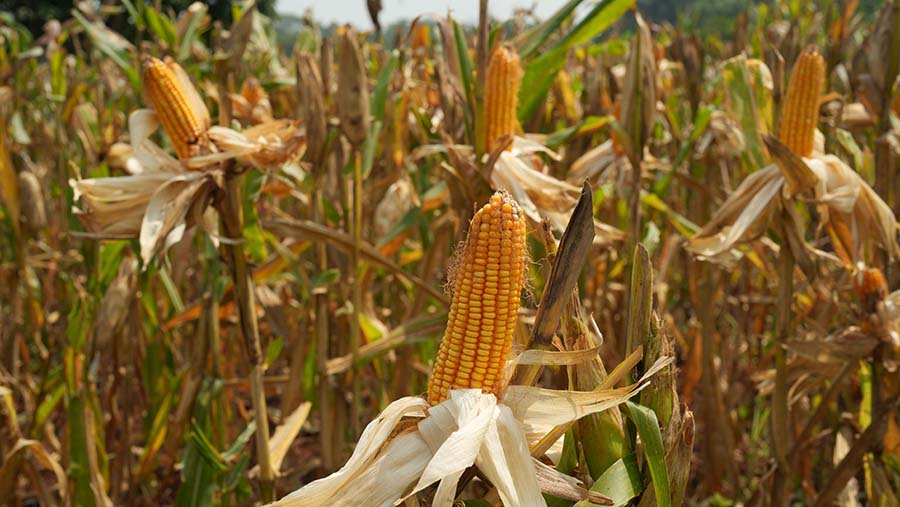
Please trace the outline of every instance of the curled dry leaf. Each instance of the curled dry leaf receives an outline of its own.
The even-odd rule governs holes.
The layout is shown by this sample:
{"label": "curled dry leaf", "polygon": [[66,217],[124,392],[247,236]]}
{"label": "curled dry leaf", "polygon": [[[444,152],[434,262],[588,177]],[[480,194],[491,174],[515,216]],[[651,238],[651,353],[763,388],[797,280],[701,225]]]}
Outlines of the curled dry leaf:
{"label": "curled dry leaf", "polygon": [[136,157],[134,157],[132,148],[129,144],[118,142],[111,145],[106,154],[106,161],[111,169],[120,170],[130,174],[139,174],[143,171],[143,167]]}
{"label": "curled dry leaf", "polygon": [[719,209],[708,224],[696,235],[687,241],[687,249],[696,255],[711,261],[727,263],[734,260],[734,254],[730,250],[739,242],[749,241],[763,234],[767,228],[772,215],[780,204],[776,199],[784,184],[784,180],[776,165],[755,172],[746,178]]}
{"label": "curled dry leaf", "polygon": [[595,184],[601,184],[611,180],[617,174],[627,173],[631,171],[631,165],[627,158],[617,153],[612,140],[607,140],[586,152],[573,163],[567,177],[568,181],[572,183],[588,180]]}
{"label": "curled dry leaf", "polygon": [[42,187],[38,178],[32,171],[24,170],[18,174],[18,183],[20,195],[20,216],[31,231],[38,231],[47,225],[47,220],[45,202]]}
{"label": "curled dry leaf", "polygon": [[819,179],[816,189],[816,199],[822,220],[841,225],[850,231],[850,244],[846,245],[853,261],[862,260],[864,244],[872,242],[885,250],[892,259],[900,253],[900,246],[897,242],[897,224],[892,210],[862,177],[841,160],[831,154],[807,160],[809,166]]}
{"label": "curled dry leaf", "polygon": [[[505,190],[513,196],[530,220],[537,224],[541,223],[544,218],[548,219],[554,231],[560,232],[564,231],[581,193],[581,188],[534,169],[531,164],[540,160],[532,155],[536,152],[545,152],[556,158],[556,154],[539,143],[517,136],[513,141],[512,150],[501,152],[489,176],[491,187],[496,190]],[[594,241],[598,244],[607,244],[624,238],[624,232],[594,219],[596,237]]]}
{"label": "curled dry leaf", "polygon": [[141,256],[145,264],[149,263],[152,257],[161,249],[167,249],[182,238],[187,228],[191,225],[202,222],[202,217],[215,189],[219,186],[214,176],[210,173],[186,173],[169,179],[155,190],[147,205],[142,218],[139,237],[141,248]]}
{"label": "curled dry leaf", "polygon": [[251,77],[244,82],[241,89],[240,94],[232,96],[232,109],[234,116],[240,120],[250,124],[258,124],[267,122],[273,120],[272,111],[272,107],[268,95],[265,90],[256,78]]}
{"label": "curled dry leaf", "polygon": [[295,122],[290,120],[272,120],[249,128],[241,132],[219,127],[210,128],[209,136],[223,151],[219,154],[193,159],[205,165],[235,157],[245,164],[262,169],[275,169],[286,163],[294,162],[304,155],[306,147],[305,137]]}

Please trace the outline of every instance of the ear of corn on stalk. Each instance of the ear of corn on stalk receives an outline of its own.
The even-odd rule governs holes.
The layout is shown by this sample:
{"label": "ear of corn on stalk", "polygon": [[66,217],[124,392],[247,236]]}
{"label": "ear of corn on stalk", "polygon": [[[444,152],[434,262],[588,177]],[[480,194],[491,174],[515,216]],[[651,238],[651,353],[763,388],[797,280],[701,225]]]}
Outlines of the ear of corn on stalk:
{"label": "ear of corn on stalk", "polygon": [[339,74],[337,96],[337,103],[340,120],[341,130],[354,147],[361,145],[366,137],[368,128],[369,110],[369,96],[367,86],[365,65],[362,50],[357,40],[355,33],[348,29],[340,36]]}
{"label": "ear of corn on stalk", "polygon": [[31,231],[36,232],[47,225],[47,221],[45,205],[42,187],[39,179],[32,171],[24,170],[18,174],[18,184],[20,192],[20,205],[21,211],[20,216]]}
{"label": "ear of corn on stalk", "polygon": [[526,251],[524,214],[508,194],[498,192],[475,215],[470,225],[469,234],[456,270],[454,289],[448,323],[428,386],[428,401],[433,406],[447,399],[449,391],[456,388],[480,388],[485,392],[491,392],[500,387],[506,358],[511,346],[524,276]]}
{"label": "ear of corn on stalk", "polygon": [[518,54],[513,49],[506,47],[499,47],[492,55],[488,66],[485,84],[485,146],[488,151],[493,151],[501,137],[508,135],[515,135],[520,129],[517,118],[517,103],[522,75],[522,71]]}
{"label": "ear of corn on stalk", "polygon": [[316,163],[312,169],[318,173],[322,171],[318,163],[325,146],[327,137],[326,112],[324,102],[324,94],[323,85],[317,62],[311,54],[301,53],[297,60],[297,86],[299,109],[299,115],[304,121],[308,149],[307,153],[310,160]]}
{"label": "ear of corn on stalk", "polygon": [[813,151],[815,131],[818,120],[819,99],[823,92],[825,81],[825,61],[815,48],[808,48],[801,53],[793,68],[785,98],[779,133],[779,138],[792,152],[801,157],[809,157]]}
{"label": "ear of corn on stalk", "polygon": [[145,60],[143,66],[143,87],[147,99],[157,115],[163,129],[170,139],[179,158],[186,159],[197,154],[197,146],[201,144],[210,126],[209,114],[199,95],[179,65],[172,61],[164,62],[156,58],[150,57]]}

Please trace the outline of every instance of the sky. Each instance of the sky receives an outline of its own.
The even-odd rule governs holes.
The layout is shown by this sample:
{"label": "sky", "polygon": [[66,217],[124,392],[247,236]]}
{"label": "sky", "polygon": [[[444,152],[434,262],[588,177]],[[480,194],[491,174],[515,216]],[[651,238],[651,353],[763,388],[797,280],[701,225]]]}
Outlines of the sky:
{"label": "sky", "polygon": [[[359,29],[367,30],[373,28],[364,0],[277,0],[276,9],[279,13],[301,15],[311,7],[315,18],[323,24],[338,23],[350,23]],[[449,7],[456,19],[466,23],[473,23],[477,22],[479,0],[382,0],[381,23],[385,26],[402,19],[410,20],[421,14],[432,14],[445,15]],[[535,13],[540,19],[545,19],[563,4],[566,0],[491,0],[489,7],[490,14],[497,19],[508,19],[517,7],[535,7]]]}

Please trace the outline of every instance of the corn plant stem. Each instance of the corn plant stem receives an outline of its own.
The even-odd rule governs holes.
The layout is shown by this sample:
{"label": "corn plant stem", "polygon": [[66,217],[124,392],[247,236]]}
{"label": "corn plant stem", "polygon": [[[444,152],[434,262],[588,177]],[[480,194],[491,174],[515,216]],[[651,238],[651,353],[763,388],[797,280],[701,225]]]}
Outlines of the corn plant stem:
{"label": "corn plant stem", "polygon": [[[218,202],[219,210],[226,239],[230,240],[225,246],[229,258],[236,299],[239,310],[241,329],[251,369],[249,380],[251,388],[251,397],[256,425],[256,447],[260,478],[261,497],[264,502],[274,501],[274,477],[269,450],[269,433],[266,401],[263,388],[263,376],[264,368],[262,350],[259,335],[252,275],[247,266],[242,243],[242,186],[244,179],[242,175],[227,175],[225,181],[225,193]],[[226,167],[226,174],[230,173]]]}
{"label": "corn plant stem", "polygon": [[[27,299],[19,299],[21,293],[18,289],[20,282],[23,286],[22,292],[28,291],[25,267],[24,250],[18,229],[14,224],[12,240],[16,255],[16,269],[10,281],[10,297],[11,309],[14,315],[18,314],[18,310],[25,306],[23,319],[24,325],[23,334],[29,335],[31,327],[30,305]],[[13,332],[3,344],[2,357],[3,365],[11,376],[15,378],[18,374],[17,359],[20,340],[19,335]]]}
{"label": "corn plant stem", "polygon": [[[222,378],[222,373],[221,360],[222,348],[220,331],[219,312],[219,303],[216,298],[211,298],[210,305],[207,317],[209,321],[207,328],[212,355],[212,374],[214,378]],[[211,424],[215,430],[215,434],[214,442],[219,449],[223,449],[227,444],[227,433],[225,412],[226,410],[226,402],[223,390],[219,395],[214,398],[214,404],[215,410],[213,411]],[[223,507],[229,505],[228,501],[228,495],[223,497]]]}
{"label": "corn plant stem", "polygon": [[[703,384],[705,420],[710,421],[719,443],[717,448],[707,445],[705,450],[708,454],[707,458],[717,470],[723,470],[722,474],[710,474],[707,479],[711,489],[718,492],[723,486],[722,476],[726,475],[733,478],[738,477],[738,472],[732,457],[735,445],[728,422],[728,414],[720,384],[715,362],[716,354],[714,337],[715,333],[716,319],[712,305],[704,305],[701,310],[701,340],[702,359],[701,382]],[[706,280],[702,287],[702,301],[713,301],[715,292],[714,267],[704,265],[701,278]]]}
{"label": "corn plant stem", "polygon": [[628,242],[628,251],[634,251],[641,238],[641,209],[640,205],[641,183],[641,165],[642,161],[639,157],[632,161],[633,171],[632,191],[629,197],[629,212],[630,226]]}
{"label": "corn plant stem", "polygon": [[475,93],[475,115],[474,119],[475,131],[475,138],[472,144],[475,148],[476,154],[479,160],[489,147],[485,145],[485,131],[486,127],[484,118],[485,110],[484,94],[489,50],[487,46],[489,30],[488,0],[479,0],[479,19],[477,31],[476,61],[477,67]]}
{"label": "corn plant stem", "polygon": [[792,463],[795,467],[802,457],[806,455],[804,451],[808,443],[816,426],[824,420],[831,403],[836,397],[846,377],[858,364],[854,361],[848,361],[834,378],[827,391],[822,396],[816,409],[794,441],[789,454]]}
{"label": "corn plant stem", "polygon": [[775,369],[775,385],[772,398],[771,420],[772,446],[780,471],[775,474],[772,492],[772,505],[776,507],[788,505],[788,494],[787,489],[793,477],[787,452],[790,446],[790,425],[788,399],[788,386],[785,344],[791,332],[791,309],[793,290],[793,274],[795,262],[789,246],[786,241],[778,253],[778,270],[779,286],[776,313],[776,330],[774,347]]}
{"label": "corn plant stem", "polygon": [[353,363],[352,378],[351,425],[354,438],[361,433],[360,421],[361,409],[360,395],[361,385],[358,363],[361,340],[360,317],[362,302],[362,268],[360,264],[360,254],[362,239],[362,166],[361,155],[358,147],[353,154],[354,159],[353,190],[353,221],[352,228],[353,242],[351,268],[353,275],[352,291],[353,307],[351,326],[351,351]]}
{"label": "corn plant stem", "polygon": [[896,410],[900,400],[896,395],[886,401],[881,411],[873,414],[873,418],[871,424],[854,442],[849,451],[840,462],[825,487],[820,493],[812,507],[824,507],[832,505],[834,500],[843,489],[846,484],[859,470],[865,459],[865,455],[878,445],[882,440],[881,436],[887,428],[890,413]]}
{"label": "corn plant stem", "polygon": [[[898,211],[900,192],[898,185],[900,179],[896,175],[896,157],[888,137],[892,126],[890,119],[891,109],[888,105],[892,103],[895,83],[900,59],[900,9],[895,5],[888,12],[894,27],[892,31],[890,49],[884,76],[884,88],[882,92],[883,107],[878,120],[879,135],[875,147],[876,173],[875,190],[887,203],[894,213]],[[876,414],[880,412],[883,399],[882,387],[884,379],[884,371],[882,359],[885,344],[879,343],[874,352],[870,364],[872,371],[872,382],[871,413]],[[884,251],[879,251],[884,276],[890,287],[896,286],[898,273],[888,253]]]}
{"label": "corn plant stem", "polygon": [[[329,352],[328,296],[326,291],[322,290],[314,292],[315,308],[315,329],[317,370],[319,374],[318,385],[320,421],[320,430],[319,434],[322,451],[322,459],[324,468],[331,470],[335,465],[335,445],[333,427],[333,392],[330,385],[327,367]],[[324,220],[324,203],[322,185],[316,185],[313,198],[314,202],[313,217],[316,222]],[[325,272],[328,268],[327,250],[325,242],[317,242],[317,254],[320,272]]]}

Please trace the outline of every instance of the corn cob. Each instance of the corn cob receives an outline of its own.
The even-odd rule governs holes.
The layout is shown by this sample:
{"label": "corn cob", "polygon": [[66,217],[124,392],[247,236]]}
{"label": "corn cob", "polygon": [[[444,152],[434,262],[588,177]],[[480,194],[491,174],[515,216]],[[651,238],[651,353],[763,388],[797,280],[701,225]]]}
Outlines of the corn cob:
{"label": "corn cob", "polygon": [[823,57],[819,54],[815,48],[809,48],[802,52],[795,64],[791,74],[783,108],[779,135],[779,139],[795,154],[801,157],[809,157],[813,151],[815,129],[818,121],[819,99],[823,92],[825,81],[825,65]]}
{"label": "corn cob", "polygon": [[485,86],[485,146],[488,151],[493,151],[497,146],[499,139],[506,135],[513,135],[520,131],[517,115],[517,102],[522,74],[519,56],[512,48],[500,47],[491,56],[487,72]]}
{"label": "corn cob", "polygon": [[506,358],[511,346],[524,276],[526,252],[524,214],[508,194],[500,192],[493,195],[488,203],[476,213],[470,225],[469,234],[454,276],[454,289],[448,323],[428,386],[428,403],[434,405],[446,400],[450,390],[457,388],[480,388],[485,392],[491,392],[500,387]]}
{"label": "corn cob", "polygon": [[170,139],[177,154],[180,159],[190,158],[196,151],[193,147],[202,141],[210,125],[209,115],[196,90],[178,64],[172,61],[166,62],[151,57],[144,61],[143,77],[144,91],[147,99],[156,113],[163,128]]}

